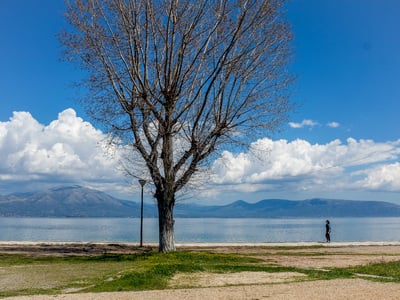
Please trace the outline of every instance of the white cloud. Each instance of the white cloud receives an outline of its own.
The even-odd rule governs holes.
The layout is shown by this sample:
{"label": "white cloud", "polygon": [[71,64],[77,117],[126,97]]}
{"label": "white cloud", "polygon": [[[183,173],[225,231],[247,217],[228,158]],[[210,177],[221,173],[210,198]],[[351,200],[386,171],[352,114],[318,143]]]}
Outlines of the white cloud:
{"label": "white cloud", "polygon": [[[295,122],[289,122],[289,125],[291,128],[298,129],[306,127],[310,127],[311,128],[320,125],[318,122],[310,119],[304,119],[303,121],[299,123]],[[325,124],[327,125],[325,126],[332,128],[336,128],[340,127],[340,124],[337,122],[333,121]]]}
{"label": "white cloud", "polygon": [[333,128],[337,128],[341,125],[337,122],[330,122],[326,124],[328,127]]}
{"label": "white cloud", "polygon": [[289,126],[292,128],[297,128],[295,129],[306,127],[313,127],[319,124],[316,122],[312,120],[308,119],[304,119],[301,123],[291,122],[289,122]]}
{"label": "white cloud", "polygon": [[[253,142],[247,152],[236,153],[224,151],[211,167],[214,175],[207,180],[201,179],[201,190],[195,190],[193,198],[223,199],[230,200],[250,198],[252,194],[269,193],[281,191],[289,195],[299,195],[305,191],[312,196],[319,196],[321,191],[330,194],[336,191],[346,193],[350,191],[379,191],[400,192],[400,141],[378,143],[371,140],[357,140],[350,138],[345,141],[335,140],[325,144],[313,144],[301,139],[291,141],[265,138]],[[109,154],[106,135],[77,116],[74,110],[68,109],[59,114],[58,118],[46,126],[38,122],[27,112],[15,112],[9,121],[0,123],[0,194],[28,190],[36,190],[54,185],[79,184],[122,195],[132,188],[127,184],[128,179],[118,170],[120,153],[117,148]]]}
{"label": "white cloud", "polygon": [[344,144],[338,139],[324,145],[310,143],[300,139],[290,142],[283,140],[274,141],[266,138],[257,141],[252,144],[248,152],[236,154],[226,151],[215,161],[213,166],[215,174],[214,182],[218,188],[227,185],[251,192],[255,190],[273,191],[277,189],[284,189],[289,192],[308,190],[308,191],[362,189],[368,188],[372,190],[388,187],[392,190],[400,191],[400,163],[393,164],[393,160],[399,159],[400,151],[400,141],[383,143],[376,143],[371,140],[357,140],[350,138]]}
{"label": "white cloud", "polygon": [[369,190],[375,190],[392,191],[396,192],[400,191],[400,162],[394,162],[396,163],[379,165],[369,169],[358,172],[358,175],[364,175],[364,179],[360,180],[357,184]]}
{"label": "white cloud", "polygon": [[13,117],[7,122],[0,122],[0,155],[2,159],[0,163],[0,179],[2,183],[0,187],[0,193],[7,192],[12,185],[19,185],[21,189],[23,185],[34,185],[38,189],[40,183],[52,184],[78,183],[95,184],[99,182],[120,182],[123,177],[117,170],[117,159],[106,155],[104,150],[106,137],[101,131],[97,130],[89,123],[78,117],[73,109],[67,109],[59,114],[57,119],[46,126],[39,123],[27,112],[14,112]]}

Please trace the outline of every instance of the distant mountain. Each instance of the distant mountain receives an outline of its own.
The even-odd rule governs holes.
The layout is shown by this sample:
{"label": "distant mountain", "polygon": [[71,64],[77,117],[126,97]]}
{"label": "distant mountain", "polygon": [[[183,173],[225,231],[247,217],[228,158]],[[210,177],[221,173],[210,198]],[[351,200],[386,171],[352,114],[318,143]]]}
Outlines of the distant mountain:
{"label": "distant mountain", "polygon": [[[241,200],[226,205],[216,206],[205,206],[193,204],[186,204],[178,203],[174,210],[174,216],[178,218],[298,218],[302,217],[313,218],[356,217],[400,217],[400,206],[389,202],[373,201],[358,201],[323,199],[314,199],[299,201],[295,201],[279,199],[267,199],[252,204]],[[68,186],[55,188],[43,191],[28,193],[17,193],[4,196],[0,196],[0,216],[7,217],[140,217],[140,204],[136,202],[117,199],[103,192],[79,186]],[[157,217],[157,209],[155,204],[144,204],[144,217]]]}
{"label": "distant mountain", "polygon": [[174,213],[175,217],[187,217],[244,218],[295,218],[299,217],[316,218],[347,217],[396,217],[400,216],[400,206],[389,202],[373,201],[360,201],[342,200],[320,199],[313,199],[300,201],[296,201],[277,199],[263,200],[253,204],[240,200],[224,206],[201,206],[186,204],[182,204],[181,206],[177,206]]}
{"label": "distant mountain", "polygon": [[[17,217],[136,217],[140,216],[140,205],[135,202],[117,199],[103,192],[79,186],[68,186],[55,188],[43,191],[28,193],[17,193],[6,196],[0,196],[0,216]],[[147,217],[155,215],[154,207],[146,207]]]}

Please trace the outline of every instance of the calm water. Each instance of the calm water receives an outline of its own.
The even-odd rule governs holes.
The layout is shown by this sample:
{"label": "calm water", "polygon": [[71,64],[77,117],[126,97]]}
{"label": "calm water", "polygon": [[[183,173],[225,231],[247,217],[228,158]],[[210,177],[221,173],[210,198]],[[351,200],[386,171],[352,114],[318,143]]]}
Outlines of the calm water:
{"label": "calm water", "polygon": [[[324,241],[324,220],[320,219],[226,219],[213,218],[209,219],[176,219],[175,234],[175,242],[313,242]],[[140,219],[128,218],[0,218],[0,241],[78,241],[87,242],[91,241],[118,242],[138,242],[140,231]],[[332,230],[332,241],[348,242],[353,241],[400,241],[400,219],[396,218],[340,218],[331,220]],[[144,219],[143,242],[158,242],[158,219]]]}

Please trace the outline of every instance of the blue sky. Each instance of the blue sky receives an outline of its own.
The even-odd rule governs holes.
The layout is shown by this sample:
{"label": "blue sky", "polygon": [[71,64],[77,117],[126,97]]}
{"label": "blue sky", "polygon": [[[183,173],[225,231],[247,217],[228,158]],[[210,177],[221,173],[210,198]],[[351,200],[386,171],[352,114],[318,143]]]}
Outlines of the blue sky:
{"label": "blue sky", "polygon": [[[288,15],[295,36],[293,61],[290,67],[297,76],[292,98],[299,106],[279,132],[253,143],[251,151],[240,153],[225,153],[211,165],[216,175],[209,178],[195,194],[188,193],[183,198],[190,200],[200,199],[206,203],[224,203],[239,199],[252,202],[267,198],[304,199],[314,197],[377,200],[385,200],[400,203],[400,119],[398,115],[400,104],[400,21],[400,2],[396,0],[338,0],[334,1],[314,0],[292,0],[288,5]],[[80,184],[104,190],[126,199],[139,190],[118,172],[115,152],[105,156],[100,146],[105,134],[95,128],[75,100],[77,91],[70,86],[82,75],[75,67],[61,61],[59,43],[55,36],[65,25],[63,17],[63,0],[0,0],[0,154],[3,159],[0,163],[0,194],[45,188],[62,184]],[[263,153],[263,157],[255,157],[254,152]]]}

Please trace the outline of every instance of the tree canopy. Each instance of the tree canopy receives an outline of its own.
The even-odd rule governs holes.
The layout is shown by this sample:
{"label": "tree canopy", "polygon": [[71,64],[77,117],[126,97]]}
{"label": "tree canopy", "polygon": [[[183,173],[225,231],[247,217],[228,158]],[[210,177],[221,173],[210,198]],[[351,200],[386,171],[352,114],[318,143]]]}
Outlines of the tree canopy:
{"label": "tree canopy", "polygon": [[[288,89],[291,78],[287,68],[290,51],[291,33],[283,11],[284,0],[259,1],[255,0],[201,0],[197,1],[183,0],[150,1],[146,0],[77,0],[67,2],[67,19],[72,28],[61,33],[60,37],[67,58],[79,63],[89,76],[83,82],[89,93],[83,102],[92,117],[102,123],[125,143],[129,143],[143,161],[148,178],[154,185],[159,212],[160,234],[160,251],[174,251],[173,222],[173,211],[176,195],[190,180],[207,158],[221,150],[229,142],[247,143],[252,139],[273,131],[286,119],[290,106]],[[133,169],[128,173],[141,178],[143,170]]]}

